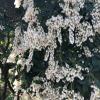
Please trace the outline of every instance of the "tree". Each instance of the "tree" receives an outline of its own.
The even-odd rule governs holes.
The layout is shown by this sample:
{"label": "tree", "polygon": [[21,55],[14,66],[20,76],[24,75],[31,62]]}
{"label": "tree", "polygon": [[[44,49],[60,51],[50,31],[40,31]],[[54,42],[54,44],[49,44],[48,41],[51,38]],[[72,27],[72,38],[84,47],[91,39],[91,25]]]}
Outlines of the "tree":
{"label": "tree", "polygon": [[[14,95],[12,95],[14,100],[20,100],[18,99],[27,100],[66,100],[94,100],[99,97],[100,91],[100,80],[99,76],[100,68],[100,29],[99,31],[100,25],[100,17],[99,13],[100,11],[99,7],[100,3],[99,0],[15,0],[14,4],[17,10],[18,11],[22,11],[23,16],[19,17],[20,21],[15,21],[15,27],[12,27],[15,29],[13,42],[10,41],[12,44],[11,50],[9,46],[8,47],[10,50],[6,54],[7,56],[4,64],[2,60],[1,61],[2,76],[4,76],[4,80],[6,89],[4,87],[4,96],[7,90],[7,84]],[[3,56],[3,61],[5,57]],[[4,55],[6,53],[1,54]],[[5,98],[1,99],[5,100]]]}

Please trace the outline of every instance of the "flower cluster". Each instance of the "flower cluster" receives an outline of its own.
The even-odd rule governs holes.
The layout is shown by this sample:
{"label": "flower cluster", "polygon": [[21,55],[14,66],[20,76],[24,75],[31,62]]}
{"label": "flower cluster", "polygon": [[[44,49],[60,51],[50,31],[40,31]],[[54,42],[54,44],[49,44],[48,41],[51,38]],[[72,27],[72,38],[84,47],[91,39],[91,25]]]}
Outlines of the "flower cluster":
{"label": "flower cluster", "polygon": [[[99,33],[100,23],[100,18],[99,1],[85,0],[61,0],[64,2],[59,2],[59,8],[61,8],[61,11],[56,15],[50,15],[52,16],[47,18],[49,19],[44,18],[45,20],[46,21],[41,24],[41,22],[44,21],[41,17],[39,17],[41,14],[41,7],[37,7],[37,5],[41,5],[37,0],[37,4],[35,0],[24,0],[22,5],[23,7],[26,11],[24,17],[21,19],[26,23],[28,24],[26,31],[19,26],[15,29],[15,37],[13,47],[13,51],[19,58],[16,64],[25,67],[21,69],[25,69],[26,66],[26,73],[31,74],[33,74],[32,79],[35,80],[35,76],[39,78],[37,80],[42,82],[42,85],[34,82],[28,87],[32,87],[32,91],[34,95],[41,95],[44,99],[42,100],[84,100],[84,97],[80,95],[80,91],[76,93],[73,88],[68,90],[66,83],[74,83],[75,79],[75,78],[79,79],[79,83],[80,85],[84,85],[85,81],[87,82],[86,77],[91,70],[90,68],[89,70],[91,64],[84,60],[86,58],[90,60],[89,58],[93,59],[93,55],[91,50],[86,43],[89,39],[90,44],[94,43],[94,37]],[[40,57],[37,52],[37,57],[33,57],[35,56],[35,50],[40,51],[44,50],[45,52],[42,58],[42,60],[40,59],[38,58]],[[34,71],[34,67],[39,68],[44,66],[45,70],[40,72],[39,73]],[[27,57],[28,58],[24,58],[24,53],[29,49],[29,53]],[[21,1],[19,1],[19,5],[16,4],[17,9],[21,5]],[[45,26],[46,32],[44,31],[44,27],[42,26]],[[57,86],[57,88],[53,87],[53,85]],[[45,4],[50,1],[46,0],[48,1],[43,4]],[[72,58],[76,59],[75,60],[74,62]],[[12,59],[12,56],[8,57]],[[34,62],[34,61],[38,62],[38,64]],[[62,87],[61,84],[65,84]],[[56,54],[57,49],[58,53]],[[71,59],[71,55],[73,56]],[[60,64],[60,60],[62,64]],[[52,0],[49,2],[51,3]]]}

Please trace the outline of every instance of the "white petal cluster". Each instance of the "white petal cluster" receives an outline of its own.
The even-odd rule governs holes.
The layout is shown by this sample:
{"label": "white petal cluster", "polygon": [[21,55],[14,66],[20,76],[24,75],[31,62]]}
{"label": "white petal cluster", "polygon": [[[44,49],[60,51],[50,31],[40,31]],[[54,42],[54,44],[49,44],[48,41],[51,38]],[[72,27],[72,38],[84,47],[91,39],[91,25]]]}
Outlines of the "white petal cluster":
{"label": "white petal cluster", "polygon": [[100,90],[97,86],[93,85],[90,87],[93,88],[93,92],[92,90],[90,100],[99,100],[100,98]]}
{"label": "white petal cluster", "polygon": [[[46,49],[47,47],[43,61],[45,61],[43,63],[47,62],[48,64],[47,68],[44,73],[45,75],[45,80],[42,87],[37,84],[33,83],[32,85],[34,94],[35,92],[39,94],[39,90],[41,87],[44,88],[43,92],[40,94],[45,95],[45,99],[42,100],[84,100],[84,97],[81,96],[80,93],[75,93],[75,91],[73,90],[69,90],[68,91],[67,86],[62,87],[62,89],[61,93],[59,93],[60,89],[60,87],[54,88],[52,88],[52,84],[53,82],[58,83],[62,80],[64,85],[66,82],[73,83],[75,78],[78,78],[83,81],[84,79],[82,72],[82,70],[85,70],[88,74],[89,70],[89,69],[78,64],[75,63],[75,64],[71,66],[70,63],[68,66],[67,62],[65,62],[65,66],[60,66],[58,61],[59,60],[55,61],[55,49],[57,48],[57,44],[56,39],[57,38],[60,44],[60,50],[62,50],[63,39],[62,36],[62,29],[69,29],[63,34],[67,34],[65,35],[68,36],[68,40],[70,45],[73,46],[74,43],[77,48],[77,46],[81,47],[84,42],[88,39],[92,42],[94,42],[92,38],[89,38],[96,35],[96,32],[99,32],[100,28],[100,18],[99,1],[96,1],[93,10],[91,13],[93,17],[92,21],[93,23],[93,27],[88,21],[84,21],[80,24],[80,20],[84,17],[79,14],[80,8],[84,7],[85,0],[63,0],[63,3],[59,3],[59,5],[62,9],[61,13],[57,15],[53,15],[46,20],[45,24],[47,28],[47,32],[45,32],[43,26],[42,27],[39,17],[38,19],[38,14],[40,14],[39,10],[37,9],[35,3],[34,5],[34,0],[24,0],[23,2],[23,6],[26,10],[26,12],[23,18],[21,19],[28,23],[28,25],[26,31],[22,31],[20,26],[15,29],[15,37],[14,41],[13,50],[14,51],[16,55],[21,55],[22,57],[17,61],[17,65],[20,64],[23,66],[26,65],[27,69],[26,71],[29,72],[34,63],[30,61],[32,61],[33,53],[35,49],[41,51],[41,49]],[[93,56],[91,51],[90,51],[89,47],[85,46],[83,46],[83,51],[82,51],[86,57],[91,57]],[[15,80],[14,84],[14,88],[17,92],[19,89],[21,84],[19,81]],[[21,0],[15,0],[15,8],[19,8],[21,4]],[[22,59],[23,57],[24,52],[29,49],[29,54],[27,59]],[[14,55],[10,55],[8,61],[8,62],[16,56]],[[96,94],[97,89],[95,87],[94,89],[95,92],[92,93]],[[81,53],[78,57],[82,57]],[[91,98],[93,98],[93,95],[91,95]],[[64,18],[62,14],[66,15],[64,16]]]}
{"label": "white petal cluster", "polygon": [[60,93],[59,94],[60,88],[56,88],[56,90],[52,88],[50,82],[47,86],[46,84],[46,89],[44,90],[42,96],[43,94],[44,99],[43,97],[43,100],[64,100],[62,99],[69,100],[84,100],[84,97],[80,95],[79,91],[78,93],[73,92],[75,91],[73,90],[68,90],[66,86],[63,87],[63,91]]}
{"label": "white petal cluster", "polygon": [[75,77],[79,78],[81,80],[85,79],[84,78],[81,73],[82,69],[83,70],[81,66],[76,65],[76,69],[74,68],[70,68],[68,64],[66,64],[66,67],[62,67],[64,66],[60,67],[56,62],[56,64],[53,62],[49,63],[50,65],[48,66],[50,66],[46,72],[47,73],[45,73],[48,80],[50,80],[58,82],[63,79],[65,78],[65,80],[69,82],[73,82]]}
{"label": "white petal cluster", "polygon": [[33,55],[33,51],[30,51],[30,53],[28,57],[28,60],[27,58],[25,64],[27,67],[27,72],[29,72],[31,68],[32,64],[33,66],[32,59]]}
{"label": "white petal cluster", "polygon": [[29,6],[31,7],[28,7],[24,16],[23,19],[25,22],[31,22],[29,21],[36,22],[37,19],[36,14],[38,14],[38,12],[33,6]]}
{"label": "white petal cluster", "polygon": [[15,6],[15,8],[19,8],[21,5],[22,0],[15,0],[14,4]]}
{"label": "white petal cluster", "polygon": [[14,89],[16,93],[21,89],[21,81],[19,81],[15,79],[15,81],[13,83],[14,87],[12,88]]}
{"label": "white petal cluster", "polygon": [[85,57],[92,57],[92,54],[88,47],[83,47],[85,55],[87,56]]}
{"label": "white petal cluster", "polygon": [[5,28],[3,25],[0,25],[0,29],[2,32]]}
{"label": "white petal cluster", "polygon": [[61,94],[62,99],[61,100],[64,98],[67,100],[84,100],[84,97],[81,96],[79,92],[77,93],[74,92],[74,90],[71,90],[71,91],[66,88],[66,85],[63,89],[62,96]]}
{"label": "white petal cluster", "polygon": [[15,63],[15,59],[17,55],[16,54],[15,52],[11,52],[11,53],[8,58],[7,61],[7,63]]}

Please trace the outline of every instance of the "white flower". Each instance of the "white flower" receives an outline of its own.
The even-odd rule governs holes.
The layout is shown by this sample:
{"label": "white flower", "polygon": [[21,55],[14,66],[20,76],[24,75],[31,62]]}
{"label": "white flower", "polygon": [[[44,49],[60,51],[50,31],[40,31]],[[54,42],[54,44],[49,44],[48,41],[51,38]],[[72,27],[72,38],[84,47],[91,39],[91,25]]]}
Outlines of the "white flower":
{"label": "white flower", "polygon": [[9,62],[15,63],[15,59],[16,55],[13,51],[9,56],[7,60],[7,64]]}
{"label": "white flower", "polygon": [[0,30],[2,31],[6,28],[4,26],[0,25]]}
{"label": "white flower", "polygon": [[14,4],[15,6],[15,8],[19,8],[21,4],[21,1],[23,0],[15,0]]}
{"label": "white flower", "polygon": [[93,88],[93,92],[92,90],[90,100],[99,100],[100,98],[100,90],[97,86],[93,85],[91,85],[91,88]]}
{"label": "white flower", "polygon": [[20,59],[17,61],[17,65],[20,64],[22,65],[23,63],[22,59]]}
{"label": "white flower", "polygon": [[14,87],[13,87],[16,92],[18,92],[18,91],[21,87],[21,81],[19,81],[15,79],[14,84],[13,82]]}
{"label": "white flower", "polygon": [[16,70],[15,75],[15,76],[19,74],[18,73]]}
{"label": "white flower", "polygon": [[69,30],[69,40],[70,44],[73,44],[74,42],[74,34],[72,30],[70,28]]}

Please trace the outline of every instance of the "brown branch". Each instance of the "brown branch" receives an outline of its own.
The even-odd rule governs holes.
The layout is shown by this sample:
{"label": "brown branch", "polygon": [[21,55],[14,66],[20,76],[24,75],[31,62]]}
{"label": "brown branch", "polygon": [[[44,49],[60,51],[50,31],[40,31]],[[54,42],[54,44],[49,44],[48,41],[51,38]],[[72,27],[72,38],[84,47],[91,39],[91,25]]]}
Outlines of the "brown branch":
{"label": "brown branch", "polygon": [[2,75],[3,73],[4,82],[4,86],[2,94],[1,100],[5,100],[6,98],[7,88],[7,84],[8,80],[7,82],[8,76],[8,71],[7,66],[3,66]]}
{"label": "brown branch", "polygon": [[4,81],[4,85],[2,95],[1,100],[6,100],[7,86],[8,86],[10,90],[14,95],[14,91],[13,88],[12,88],[8,78],[8,74],[10,73],[8,73],[11,66],[16,65],[12,63],[6,63],[2,64],[2,66],[1,71],[2,69],[2,74]]}
{"label": "brown branch", "polygon": [[20,100],[20,95],[19,97],[20,91],[18,91],[17,96],[17,100]]}
{"label": "brown branch", "polygon": [[4,89],[2,95],[1,100],[6,100],[6,96],[7,88],[7,82],[5,81],[4,85]]}
{"label": "brown branch", "polygon": [[11,92],[14,94],[15,92],[12,87],[9,80],[8,80],[7,84],[8,82],[8,86]]}

